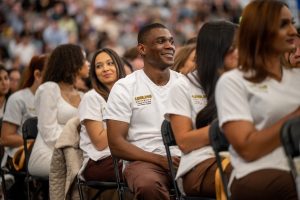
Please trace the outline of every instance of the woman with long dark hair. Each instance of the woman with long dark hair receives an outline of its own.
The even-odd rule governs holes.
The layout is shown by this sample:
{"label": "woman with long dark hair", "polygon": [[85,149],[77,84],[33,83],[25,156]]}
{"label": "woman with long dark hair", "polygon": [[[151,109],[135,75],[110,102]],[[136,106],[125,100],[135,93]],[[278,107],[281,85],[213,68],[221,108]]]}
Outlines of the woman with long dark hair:
{"label": "woman with long dark hair", "polygon": [[[215,197],[215,179],[214,177],[217,166],[213,151],[209,144],[209,137],[208,135],[209,125],[217,116],[214,99],[214,90],[217,81],[221,73],[237,66],[237,51],[235,47],[235,36],[238,26],[230,22],[224,21],[206,22],[200,30],[197,38],[196,55],[196,70],[186,76],[181,77],[171,88],[166,118],[170,120],[173,131],[178,145],[183,153],[177,173],[178,184],[181,191],[189,195],[195,196]],[[228,168],[227,173],[230,173],[230,168]]]}
{"label": "woman with long dark hair", "polygon": [[114,169],[112,157],[108,146],[107,137],[106,124],[103,120],[103,114],[110,91],[115,82],[121,78],[125,77],[124,65],[121,59],[116,52],[108,48],[104,48],[97,51],[92,58],[90,74],[92,82],[93,89],[86,93],[83,97],[79,107],[79,115],[82,127],[80,133],[80,147],[83,151],[84,160],[82,168],[83,172],[82,174],[85,180],[110,181],[115,181]]}

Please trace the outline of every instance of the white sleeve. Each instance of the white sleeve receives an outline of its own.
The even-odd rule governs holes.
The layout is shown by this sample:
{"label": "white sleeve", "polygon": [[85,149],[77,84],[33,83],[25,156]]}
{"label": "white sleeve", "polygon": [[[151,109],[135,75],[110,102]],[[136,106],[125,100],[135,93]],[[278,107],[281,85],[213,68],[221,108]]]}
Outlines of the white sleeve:
{"label": "white sleeve", "polygon": [[24,114],[25,110],[24,111],[25,105],[21,98],[18,98],[20,93],[14,93],[16,94],[12,94],[9,98],[6,105],[6,109],[3,117],[3,121],[6,121],[14,124],[18,126],[20,126],[22,122],[22,118]]}
{"label": "white sleeve", "polygon": [[35,104],[37,112],[38,122],[38,130],[45,143],[46,143],[50,146],[54,146],[59,136],[62,131],[62,127],[58,124],[57,114],[58,110],[57,105],[58,105],[58,101],[61,95],[59,87],[56,83],[51,82],[47,82],[40,86],[37,91],[35,97]]}
{"label": "white sleeve", "polygon": [[109,95],[108,101],[107,102],[107,106],[104,112],[104,118],[105,120],[109,119],[126,122],[129,123],[132,115],[132,108],[131,110],[132,105],[131,96],[132,96],[130,91],[129,86],[124,83],[120,83],[120,81],[116,82],[118,83],[115,83]]}
{"label": "white sleeve", "polygon": [[86,119],[98,121],[102,121],[102,117],[103,113],[102,112],[104,106],[105,101],[100,95],[95,92],[87,92],[83,97],[81,101],[78,109],[79,111],[79,117],[81,122]]}
{"label": "white sleeve", "polygon": [[191,105],[189,101],[191,97],[189,95],[190,91],[187,85],[187,84],[179,79],[176,83],[171,86],[168,96],[168,100],[166,110],[165,118],[167,119],[169,118],[169,114],[173,114],[178,115],[185,116],[189,118],[193,117],[192,116],[192,112]]}
{"label": "white sleeve", "polygon": [[225,123],[229,121],[243,120],[252,122],[253,120],[251,112],[247,98],[247,90],[243,83],[244,81],[242,77],[236,76],[238,75],[233,73],[227,72],[231,74],[224,74],[219,80],[216,87],[216,93],[215,98],[217,107],[219,123],[220,127]]}

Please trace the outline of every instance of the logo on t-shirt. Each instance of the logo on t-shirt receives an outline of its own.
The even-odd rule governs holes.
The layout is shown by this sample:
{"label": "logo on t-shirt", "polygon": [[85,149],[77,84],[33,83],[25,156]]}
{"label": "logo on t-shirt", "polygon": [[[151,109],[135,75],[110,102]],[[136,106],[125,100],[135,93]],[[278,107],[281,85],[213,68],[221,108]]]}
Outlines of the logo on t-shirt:
{"label": "logo on t-shirt", "polygon": [[194,94],[193,96],[192,94],[192,100],[195,105],[206,105],[207,103],[206,95],[198,95]]}
{"label": "logo on t-shirt", "polygon": [[148,105],[151,104],[152,99],[152,95],[148,94],[150,95],[139,96],[135,97],[135,101],[138,106],[144,105]]}
{"label": "logo on t-shirt", "polygon": [[251,86],[255,91],[260,92],[264,92],[264,93],[268,92],[268,85],[264,84],[252,84]]}

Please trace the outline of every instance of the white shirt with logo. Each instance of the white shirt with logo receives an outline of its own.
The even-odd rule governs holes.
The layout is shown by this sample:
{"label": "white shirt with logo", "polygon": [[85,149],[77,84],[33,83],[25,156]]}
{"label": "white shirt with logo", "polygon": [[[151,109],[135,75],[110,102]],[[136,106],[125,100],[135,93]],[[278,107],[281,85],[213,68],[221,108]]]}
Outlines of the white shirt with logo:
{"label": "white shirt with logo", "polygon": [[[170,78],[167,84],[163,86],[159,86],[153,83],[144,72],[143,70],[137,70],[135,72],[116,82],[113,87],[108,98],[107,107],[104,113],[104,118],[105,120],[109,119],[116,120],[128,123],[129,125],[127,140],[134,145],[146,151],[162,155],[166,155],[165,148],[163,144],[161,132],[161,126],[166,110],[166,106],[168,99],[168,93],[172,84],[174,84],[177,79],[180,75],[177,72],[170,70]],[[180,156],[180,151],[177,147],[171,149],[173,155]]]}
{"label": "white shirt with logo", "polygon": [[[196,70],[192,73],[188,74],[188,77],[184,76],[180,77],[172,87],[171,87],[168,100],[167,107],[167,111],[165,115],[165,119],[169,119],[169,115],[172,114],[184,116],[190,118],[192,121],[193,128],[196,129],[196,122],[195,122],[198,112],[202,110],[206,106],[207,102],[206,96],[200,86],[196,79],[197,75]],[[189,153],[185,154],[182,153],[181,160],[178,169],[176,177],[179,187],[182,193],[184,193],[182,183],[182,179],[181,177],[191,170],[194,167],[203,161],[209,158],[215,157],[214,153],[211,146],[206,146],[201,148],[194,150]]]}
{"label": "white shirt with logo", "polygon": [[[272,125],[280,119],[297,109],[300,105],[300,68],[289,69],[283,68],[283,73],[281,82],[271,78],[267,78],[260,83],[254,83],[246,80],[243,73],[240,70],[236,69],[226,73],[219,79],[216,89],[216,99],[219,121],[221,127],[225,122],[240,120],[249,121],[253,123],[257,130],[261,130]],[[249,173],[263,169],[276,169],[288,171],[289,168],[285,154],[282,146],[278,147],[268,154],[254,161],[250,162],[245,161],[232,147],[230,147],[231,163],[235,169],[232,175],[239,179],[249,174]]]}

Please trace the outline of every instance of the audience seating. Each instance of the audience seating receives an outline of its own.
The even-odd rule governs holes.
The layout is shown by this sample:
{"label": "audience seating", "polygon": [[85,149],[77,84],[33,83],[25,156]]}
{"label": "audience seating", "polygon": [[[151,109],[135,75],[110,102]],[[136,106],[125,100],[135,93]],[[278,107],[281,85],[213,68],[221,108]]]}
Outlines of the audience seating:
{"label": "audience seating", "polygon": [[94,200],[95,200],[100,196],[103,191],[110,189],[116,189],[118,192],[119,200],[123,200],[124,198],[123,183],[121,183],[118,168],[118,163],[117,159],[113,159],[114,161],[114,168],[116,176],[117,181],[116,182],[112,182],[94,181],[86,181],[81,178],[80,179],[80,175],[78,175],[77,181],[80,197],[81,200],[84,200],[83,187],[82,189],[83,186],[95,189],[97,190],[97,193],[91,198],[89,199]]}
{"label": "audience seating", "polygon": [[[26,173],[25,184],[26,182],[28,200],[33,199],[35,199],[40,193],[42,190],[42,194],[45,196],[44,199],[48,199],[48,178],[44,177],[40,177],[31,175],[28,170],[28,164],[31,151],[32,150],[27,148],[27,144],[29,140],[33,140],[37,137],[38,131],[37,124],[38,120],[37,117],[33,117],[28,119],[23,123],[22,129],[23,137],[23,142],[25,157],[25,171]],[[30,188],[30,184],[34,185],[38,183],[41,183],[41,185],[37,185],[37,187],[34,187],[32,191]],[[30,194],[33,193],[32,195]]]}
{"label": "audience seating", "polygon": [[173,133],[170,122],[166,120],[164,120],[161,127],[161,131],[164,145],[166,150],[168,162],[171,174],[173,186],[173,188],[176,200],[215,200],[213,199],[204,197],[184,196],[180,191],[178,188],[177,183],[175,179],[176,175],[176,171],[173,165],[172,160],[172,156],[170,151],[170,147],[172,146],[176,146],[177,144],[174,136]]}
{"label": "audience seating", "polygon": [[229,144],[225,136],[219,127],[218,120],[214,120],[211,124],[209,131],[209,134],[210,142],[215,154],[217,163],[221,178],[224,190],[227,200],[230,200],[230,193],[228,189],[228,180],[226,176],[225,175],[224,170],[222,166],[222,161],[221,157],[220,152],[227,151],[228,151],[229,147]]}
{"label": "audience seating", "polygon": [[300,146],[300,117],[298,117],[289,120],[285,122],[281,129],[280,134],[281,138],[281,142],[283,146],[284,150],[286,154],[289,166],[290,166],[291,172],[295,181],[296,187],[297,185],[298,198],[300,198],[300,177],[296,166],[297,166],[295,162],[295,158],[298,158],[298,164],[299,166]]}

